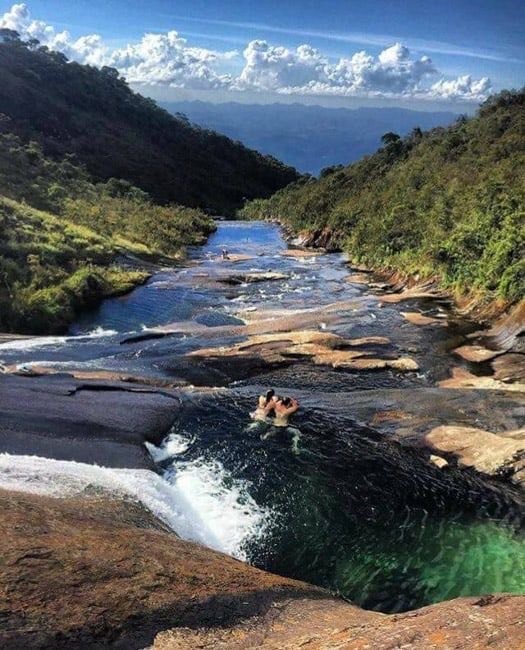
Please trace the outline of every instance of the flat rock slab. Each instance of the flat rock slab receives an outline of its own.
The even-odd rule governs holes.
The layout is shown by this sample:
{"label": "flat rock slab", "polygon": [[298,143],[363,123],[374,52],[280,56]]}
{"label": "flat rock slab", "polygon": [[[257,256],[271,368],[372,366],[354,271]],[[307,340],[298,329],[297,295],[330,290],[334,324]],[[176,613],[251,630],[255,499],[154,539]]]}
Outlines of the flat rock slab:
{"label": "flat rock slab", "polygon": [[351,284],[355,284],[366,285],[370,284],[371,280],[371,276],[367,274],[363,273],[354,273],[345,278],[345,281]]}
{"label": "flat rock slab", "polygon": [[499,350],[491,350],[479,345],[465,345],[455,348],[453,351],[455,354],[468,361],[473,362],[484,362],[493,359],[503,352]]}
{"label": "flat rock slab", "polygon": [[393,359],[369,358],[353,358],[345,359],[341,357],[331,360],[327,357],[318,357],[314,358],[314,363],[325,363],[327,360],[331,366],[335,368],[344,368],[356,370],[372,370],[391,369],[403,372],[415,371],[419,369],[419,366],[415,360],[409,357],[401,357]]}
{"label": "flat rock slab", "polygon": [[380,301],[384,303],[397,303],[409,300],[418,299],[441,300],[449,299],[449,297],[446,293],[426,284],[421,285],[416,285],[413,287],[404,289],[398,293],[393,293],[380,296]]}
{"label": "flat rock slab", "polygon": [[525,440],[522,436],[524,431],[511,431],[501,435],[477,428],[449,425],[433,428],[424,438],[424,443],[436,451],[453,454],[457,459],[460,465],[474,468],[478,471],[490,475],[508,474],[513,482],[520,484],[525,484],[525,468],[518,462],[525,457]]}
{"label": "flat rock slab", "polygon": [[508,313],[499,318],[490,329],[478,333],[481,337],[489,342],[490,346],[496,348],[504,350],[510,350],[516,347],[519,341],[520,336],[525,332],[525,299],[523,299]]}
{"label": "flat rock slab", "polygon": [[250,261],[256,259],[256,257],[251,255],[245,254],[233,254],[229,253],[226,258],[223,258],[222,255],[217,257],[216,261],[227,263],[228,262],[232,263],[236,263],[246,261]]}
{"label": "flat rock slab", "polygon": [[525,354],[506,353],[494,359],[491,364],[494,371],[494,377],[495,379],[507,382],[521,382],[525,383]]}
{"label": "flat rock slab", "polygon": [[217,281],[223,283],[231,285],[238,285],[248,283],[252,283],[274,281],[284,280],[288,278],[286,274],[275,272],[250,272],[248,273],[238,273],[220,277],[217,278]]}
{"label": "flat rock slab", "polygon": [[430,325],[443,327],[448,325],[447,321],[433,317],[427,316],[419,312],[401,312],[401,314],[406,320],[412,324],[420,326],[425,326]]}
{"label": "flat rock slab", "polygon": [[281,255],[286,257],[299,258],[316,257],[320,255],[325,253],[325,251],[320,249],[316,250],[291,249],[290,249],[288,249],[280,252]]}
{"label": "flat rock slab", "polygon": [[83,381],[59,374],[39,377],[24,377],[0,374],[0,452],[35,455],[58,459],[100,464],[104,466],[153,469],[154,465],[144,446],[145,440],[158,445],[171,427],[181,403],[180,395],[177,391],[119,382]]}
{"label": "flat rock slab", "polygon": [[206,348],[187,353],[188,358],[208,360],[214,358],[227,357],[237,363],[241,357],[253,358],[258,357],[269,363],[276,364],[287,361],[291,358],[301,358],[310,359],[315,365],[326,365],[335,368],[350,368],[356,370],[375,370],[388,368],[400,371],[413,371],[418,369],[418,365],[413,359],[406,357],[389,359],[375,358],[371,350],[345,348],[388,344],[390,340],[385,337],[365,337],[354,339],[347,339],[331,333],[312,330],[250,336],[248,340],[229,347]]}
{"label": "flat rock slab", "polygon": [[525,382],[518,382],[504,381],[494,376],[481,376],[475,375],[462,368],[452,368],[452,377],[438,382],[438,385],[443,388],[452,388],[475,389],[521,393],[525,394]]}
{"label": "flat rock slab", "polygon": [[309,585],[263,572],[224,555],[183,540],[168,531],[148,513],[135,504],[108,498],[53,498],[0,490],[0,526],[3,531],[0,570],[2,624],[0,628],[0,647],[5,648],[115,648],[130,650],[149,646],[158,632],[174,626],[215,626],[262,613],[287,598],[309,596],[333,601],[329,594]]}

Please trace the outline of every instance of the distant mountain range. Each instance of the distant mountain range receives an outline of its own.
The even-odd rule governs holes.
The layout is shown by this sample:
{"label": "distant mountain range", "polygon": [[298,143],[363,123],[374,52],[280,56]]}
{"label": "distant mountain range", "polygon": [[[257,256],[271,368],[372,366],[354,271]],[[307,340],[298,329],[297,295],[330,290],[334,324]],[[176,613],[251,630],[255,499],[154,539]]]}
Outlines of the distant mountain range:
{"label": "distant mountain range", "polygon": [[180,102],[160,102],[171,113],[183,113],[192,122],[202,127],[212,129],[263,153],[270,154],[301,171],[317,174],[322,168],[336,164],[347,164],[375,151],[381,146],[380,138],[385,132],[392,131],[404,136],[417,126],[424,130],[449,124],[458,116],[451,112],[430,112],[416,111],[400,108],[364,108],[353,109],[287,104],[248,105],[235,102],[216,104],[199,101],[184,101]]}

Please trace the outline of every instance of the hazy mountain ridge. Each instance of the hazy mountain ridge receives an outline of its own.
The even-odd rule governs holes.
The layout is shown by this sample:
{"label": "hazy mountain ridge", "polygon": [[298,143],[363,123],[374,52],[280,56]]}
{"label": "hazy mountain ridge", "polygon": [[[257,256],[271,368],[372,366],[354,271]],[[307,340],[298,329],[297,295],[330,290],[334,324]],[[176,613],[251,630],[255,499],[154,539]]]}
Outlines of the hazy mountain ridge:
{"label": "hazy mountain ridge", "polygon": [[424,130],[449,124],[458,116],[454,112],[440,111],[425,112],[401,108],[386,108],[364,107],[355,109],[322,107],[299,104],[244,104],[233,102],[220,104],[198,101],[160,102],[169,112],[185,114],[191,122],[203,127],[213,129],[262,152],[274,156],[301,171],[316,174],[325,167],[337,164],[347,164],[375,151],[380,145],[380,138],[386,131],[394,131],[404,136],[417,126]]}

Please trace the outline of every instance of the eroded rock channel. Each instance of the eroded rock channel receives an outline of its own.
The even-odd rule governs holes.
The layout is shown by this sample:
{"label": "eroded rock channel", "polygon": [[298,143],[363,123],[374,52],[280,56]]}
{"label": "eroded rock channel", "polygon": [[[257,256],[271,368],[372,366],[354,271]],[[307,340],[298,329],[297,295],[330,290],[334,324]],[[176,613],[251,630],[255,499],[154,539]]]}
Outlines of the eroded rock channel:
{"label": "eroded rock channel", "polygon": [[[335,600],[322,587],[366,609],[393,615],[454,598],[501,592],[523,593],[525,561],[523,490],[525,400],[520,352],[506,347],[504,355],[512,354],[512,372],[496,377],[486,358],[475,360],[453,351],[472,347],[477,326],[461,319],[444,296],[427,290],[387,294],[388,287],[352,270],[340,254],[290,253],[276,225],[224,221],[205,247],[194,251],[188,268],[163,270],[130,295],[105,302],[96,312],[85,314],[66,337],[13,340],[0,344],[0,386],[0,488],[37,494],[19,499],[9,521],[27,511],[29,539],[47,523],[33,519],[39,497],[66,545],[68,508],[87,509],[78,526],[89,524],[105,538],[110,518],[92,513],[112,511],[121,546],[106,552],[114,570],[124,561],[123,581],[133,581],[128,607],[121,600],[111,615],[93,613],[82,622],[78,609],[67,614],[69,631],[61,631],[43,595],[55,561],[78,571],[46,538],[23,544],[12,534],[9,543],[36,569],[43,566],[38,597],[23,579],[17,588],[27,592],[30,614],[7,616],[8,642],[24,639],[27,643],[123,643],[123,647],[139,647],[167,628],[237,625],[230,634],[178,632],[158,638],[158,647],[188,647],[197,642],[215,647],[242,647],[242,637],[259,644],[260,628],[242,627],[250,617],[272,630],[272,599],[303,602],[303,608],[312,607],[335,635],[347,615],[372,643],[384,620]],[[132,540],[139,528],[162,528],[152,534],[148,562],[155,561],[155,538],[166,564],[169,543],[182,544],[169,531],[284,577],[278,579],[261,573],[261,594],[246,596],[251,604],[244,613],[236,595],[250,591],[250,569],[236,573],[234,564],[225,564],[225,579],[217,589],[198,574],[192,608],[189,568],[180,573],[180,588],[168,592],[165,580],[133,565],[134,546],[125,549],[123,527]],[[270,387],[299,399],[301,407],[290,429],[268,434],[268,425],[249,420],[258,395]],[[145,584],[156,596],[142,601],[132,589]],[[466,621],[480,598],[458,606]],[[99,575],[109,590],[116,576],[106,567]],[[12,586],[17,574],[9,559],[3,570]],[[519,647],[511,634],[501,637],[502,647]],[[292,638],[282,639],[267,647],[294,647]],[[360,647],[350,634],[342,647]],[[87,565],[96,571],[86,541]],[[294,454],[291,442],[299,434],[299,451]],[[498,605],[515,627],[514,614]],[[145,600],[148,612],[135,618]],[[89,606],[103,607],[97,595]],[[427,647],[440,647],[423,635]],[[220,554],[206,561],[220,564]],[[67,588],[78,595],[74,580]],[[144,520],[134,513],[142,507]]]}

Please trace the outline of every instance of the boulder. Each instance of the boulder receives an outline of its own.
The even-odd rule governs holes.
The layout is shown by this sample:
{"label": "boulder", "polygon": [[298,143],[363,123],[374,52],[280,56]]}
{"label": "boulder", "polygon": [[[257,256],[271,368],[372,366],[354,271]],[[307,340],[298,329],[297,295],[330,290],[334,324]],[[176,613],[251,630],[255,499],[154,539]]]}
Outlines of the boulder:
{"label": "boulder", "polygon": [[275,272],[255,272],[241,273],[237,273],[218,277],[217,279],[219,282],[231,285],[236,285],[248,283],[252,283],[284,280],[288,278],[286,274]]}
{"label": "boulder", "polygon": [[525,437],[523,430],[511,431],[500,435],[478,428],[450,425],[444,425],[432,429],[424,438],[424,443],[434,450],[454,455],[461,466],[472,467],[478,471],[492,476],[501,475],[508,475],[513,482],[519,484],[525,484],[525,469],[521,461],[525,458]]}
{"label": "boulder", "polygon": [[314,250],[292,249],[288,249],[280,252],[281,255],[286,257],[299,258],[316,257],[326,252],[322,250]]}
{"label": "boulder", "polygon": [[53,498],[0,490],[0,525],[3,531],[0,566],[1,602],[0,646],[7,649],[24,648],[118,648],[129,650],[149,646],[158,632],[174,626],[208,626],[227,625],[240,619],[264,613],[290,598],[303,597],[322,598],[335,603],[328,593],[306,584],[260,571],[232,558],[179,538],[138,505],[109,498]]}

